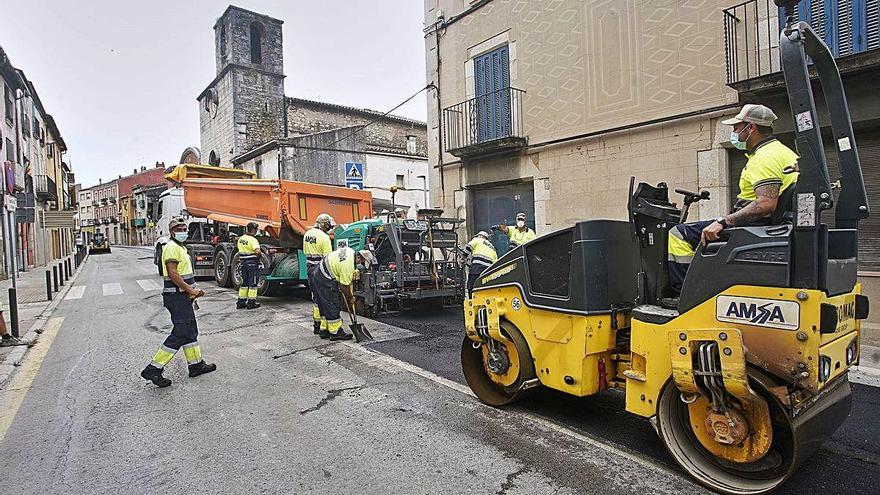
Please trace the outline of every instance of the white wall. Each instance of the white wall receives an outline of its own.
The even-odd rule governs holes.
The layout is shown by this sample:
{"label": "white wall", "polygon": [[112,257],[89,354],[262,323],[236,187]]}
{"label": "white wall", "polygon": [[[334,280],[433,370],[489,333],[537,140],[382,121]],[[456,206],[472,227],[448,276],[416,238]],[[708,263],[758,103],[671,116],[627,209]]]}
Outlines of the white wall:
{"label": "white wall", "polygon": [[[364,166],[364,176],[365,189],[370,190],[374,198],[391,200],[390,185],[397,185],[397,175],[402,175],[404,187],[398,187],[398,191],[395,196],[395,203],[410,206],[409,216],[414,217],[416,209],[425,208],[425,194],[424,189],[430,189],[430,180],[428,176],[428,164],[427,159],[369,152],[366,153],[366,162]],[[418,177],[423,175],[425,179]]]}

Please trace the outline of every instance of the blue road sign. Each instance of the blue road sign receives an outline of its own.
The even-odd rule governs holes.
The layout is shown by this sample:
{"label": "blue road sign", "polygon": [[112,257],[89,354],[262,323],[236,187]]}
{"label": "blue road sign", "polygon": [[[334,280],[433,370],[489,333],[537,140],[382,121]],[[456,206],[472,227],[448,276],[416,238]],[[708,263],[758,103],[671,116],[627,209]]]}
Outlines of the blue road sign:
{"label": "blue road sign", "polygon": [[362,163],[352,162],[347,162],[345,165],[345,174],[346,180],[353,179],[358,179],[363,181],[364,175],[364,167]]}
{"label": "blue road sign", "polygon": [[362,190],[364,189],[364,185],[362,180],[356,179],[355,180],[351,179],[347,179],[346,182],[346,187],[349,188],[353,189]]}

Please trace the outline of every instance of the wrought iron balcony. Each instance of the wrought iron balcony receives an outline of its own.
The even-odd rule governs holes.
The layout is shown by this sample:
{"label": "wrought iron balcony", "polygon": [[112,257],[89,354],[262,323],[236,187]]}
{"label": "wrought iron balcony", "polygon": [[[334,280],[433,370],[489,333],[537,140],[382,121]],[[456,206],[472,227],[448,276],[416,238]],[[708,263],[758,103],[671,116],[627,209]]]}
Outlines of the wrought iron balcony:
{"label": "wrought iron balcony", "polygon": [[456,157],[470,157],[517,149],[527,146],[527,138],[523,132],[522,110],[525,91],[511,87],[507,87],[451,106],[443,110],[444,149]]}
{"label": "wrought iron balcony", "polygon": [[[738,90],[750,89],[755,86],[754,81],[776,74],[774,85],[783,85],[779,55],[779,35],[785,23],[784,9],[776,7],[773,0],[749,0],[724,10],[722,15],[725,38],[725,52],[728,84]],[[836,56],[842,72],[849,70],[848,64],[858,69],[865,65],[864,56],[855,56],[880,49],[880,7],[877,0],[801,0],[795,10],[796,20],[808,23],[825,42]],[[877,59],[868,65],[880,66],[880,51],[876,51]]]}
{"label": "wrought iron balcony", "polygon": [[38,199],[42,201],[57,201],[57,189],[55,181],[47,175],[34,175],[34,190]]}

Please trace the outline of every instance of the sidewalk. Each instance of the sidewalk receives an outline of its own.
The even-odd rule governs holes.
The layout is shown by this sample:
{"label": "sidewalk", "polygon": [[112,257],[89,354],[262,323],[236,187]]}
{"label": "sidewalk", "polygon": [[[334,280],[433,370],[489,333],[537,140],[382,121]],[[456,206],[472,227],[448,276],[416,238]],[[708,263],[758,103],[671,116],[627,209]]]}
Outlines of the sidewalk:
{"label": "sidewalk", "polygon": [[[65,281],[64,286],[58,286],[59,292],[53,294],[53,301],[47,300],[45,273],[47,269],[52,273],[52,266],[60,264],[61,260],[55,260],[48,266],[31,268],[28,272],[19,273],[16,280],[18,307],[19,333],[21,338],[33,339],[42,329],[42,323],[52,311],[60,298],[66,293],[66,289],[72,284],[75,272],[71,276],[71,280]],[[22,345],[13,347],[0,347],[0,384],[4,380],[8,367],[16,363],[23,357],[27,347]],[[12,285],[12,278],[0,281],[0,308],[2,308],[8,331],[12,333],[9,308],[9,289]],[[71,256],[71,269],[73,260]]]}

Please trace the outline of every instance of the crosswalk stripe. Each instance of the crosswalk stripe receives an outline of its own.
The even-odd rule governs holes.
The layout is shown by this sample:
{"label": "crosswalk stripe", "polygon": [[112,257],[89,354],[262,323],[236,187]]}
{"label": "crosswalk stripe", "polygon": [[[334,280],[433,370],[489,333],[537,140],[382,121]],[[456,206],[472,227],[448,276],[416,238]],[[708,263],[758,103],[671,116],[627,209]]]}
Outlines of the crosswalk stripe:
{"label": "crosswalk stripe", "polygon": [[145,291],[160,290],[163,288],[154,280],[150,279],[141,279],[137,281],[138,285]]}
{"label": "crosswalk stripe", "polygon": [[79,299],[83,297],[86,286],[73,286],[68,292],[64,299],[65,300],[70,300]]}
{"label": "crosswalk stripe", "polygon": [[123,293],[120,283],[105,283],[102,287],[103,296],[118,295],[124,294]]}

